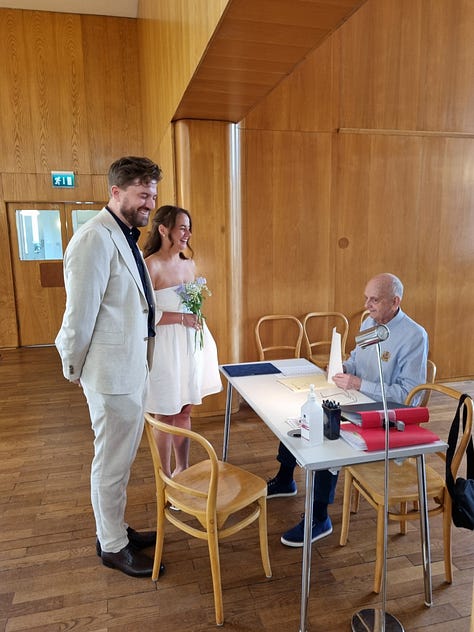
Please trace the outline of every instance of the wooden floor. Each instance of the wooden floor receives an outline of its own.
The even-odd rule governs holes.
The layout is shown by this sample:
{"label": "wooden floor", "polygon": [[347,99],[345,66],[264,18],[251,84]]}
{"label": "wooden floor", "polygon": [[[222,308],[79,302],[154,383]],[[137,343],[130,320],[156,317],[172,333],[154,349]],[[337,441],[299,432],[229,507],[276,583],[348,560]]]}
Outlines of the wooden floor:
{"label": "wooden floor", "polygon": [[[57,355],[52,347],[0,351],[0,494],[1,512],[0,549],[0,631],[52,632],[68,630],[98,632],[197,632],[215,629],[212,590],[206,545],[168,527],[165,539],[164,560],[167,572],[156,586],[150,579],[135,579],[102,566],[95,553],[94,523],[89,497],[89,472],[93,440],[82,390],[63,380]],[[221,544],[226,629],[235,632],[296,632],[299,628],[299,603],[301,579],[301,550],[281,546],[280,534],[299,520],[303,505],[302,471],[296,471],[299,492],[296,497],[269,500],[269,540],[273,579],[266,580],[260,562],[257,531],[253,525]],[[444,583],[441,517],[431,520],[432,561],[434,604],[430,609],[423,606],[423,587],[418,524],[411,525],[408,535],[398,536],[395,524],[389,528],[387,611],[399,618],[407,631],[469,632],[474,564],[474,532],[453,528],[454,584]],[[381,598],[371,592],[374,568],[375,512],[362,500],[360,512],[352,517],[348,546],[339,547],[342,479],[331,512],[335,533],[314,545],[308,617],[309,632],[335,632],[350,630],[352,613],[364,607],[379,607]],[[263,423],[246,407],[233,418],[229,460],[265,477],[275,474],[277,442]],[[129,487],[127,521],[136,529],[152,528],[155,520],[154,484],[149,450],[143,441],[134,466]],[[221,454],[223,417],[193,420],[193,427],[207,435]],[[430,426],[444,438],[453,410],[443,416],[443,404],[433,396]],[[455,385],[474,395],[473,381]]]}

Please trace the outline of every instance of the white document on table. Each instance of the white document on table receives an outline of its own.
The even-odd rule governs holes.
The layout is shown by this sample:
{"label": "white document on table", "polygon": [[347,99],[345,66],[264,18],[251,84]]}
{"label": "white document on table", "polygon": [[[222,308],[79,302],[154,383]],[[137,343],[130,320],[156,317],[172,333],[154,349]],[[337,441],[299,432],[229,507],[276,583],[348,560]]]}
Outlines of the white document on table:
{"label": "white document on table", "polygon": [[328,369],[327,374],[327,380],[330,384],[334,384],[332,377],[336,374],[343,372],[342,359],[341,334],[337,332],[336,327],[334,327],[333,330]]}

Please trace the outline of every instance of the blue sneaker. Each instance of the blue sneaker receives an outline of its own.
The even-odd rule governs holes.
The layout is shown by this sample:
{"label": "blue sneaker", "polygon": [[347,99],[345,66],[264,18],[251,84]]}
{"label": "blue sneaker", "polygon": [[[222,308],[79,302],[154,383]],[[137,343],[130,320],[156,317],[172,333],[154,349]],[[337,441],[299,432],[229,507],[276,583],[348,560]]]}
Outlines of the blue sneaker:
{"label": "blue sneaker", "polygon": [[[281,538],[281,543],[287,546],[294,547],[303,547],[304,541],[304,516],[300,523],[285,533]],[[312,532],[311,543],[323,538],[331,534],[333,530],[332,524],[330,518],[328,517],[323,521],[314,521],[312,527]]]}
{"label": "blue sneaker", "polygon": [[281,483],[276,476],[273,478],[268,480],[267,485],[267,498],[287,497],[291,496],[295,496],[297,493],[297,488],[296,484],[294,480],[288,483]]}

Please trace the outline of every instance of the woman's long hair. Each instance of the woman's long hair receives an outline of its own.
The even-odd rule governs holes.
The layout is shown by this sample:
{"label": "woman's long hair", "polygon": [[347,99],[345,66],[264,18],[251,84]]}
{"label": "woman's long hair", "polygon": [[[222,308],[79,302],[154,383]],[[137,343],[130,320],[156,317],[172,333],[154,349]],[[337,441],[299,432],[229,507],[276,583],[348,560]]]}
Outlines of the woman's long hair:
{"label": "woman's long hair", "polygon": [[[192,234],[192,219],[190,213],[186,210],[177,206],[165,205],[159,208],[153,217],[151,229],[143,250],[143,254],[145,258],[161,249],[162,243],[162,235],[160,234],[159,227],[162,223],[168,230],[172,230],[176,224],[178,215],[181,213],[185,214],[189,220],[189,230]],[[187,246],[192,256],[194,254],[188,240]],[[181,251],[179,255],[183,260],[188,258]]]}

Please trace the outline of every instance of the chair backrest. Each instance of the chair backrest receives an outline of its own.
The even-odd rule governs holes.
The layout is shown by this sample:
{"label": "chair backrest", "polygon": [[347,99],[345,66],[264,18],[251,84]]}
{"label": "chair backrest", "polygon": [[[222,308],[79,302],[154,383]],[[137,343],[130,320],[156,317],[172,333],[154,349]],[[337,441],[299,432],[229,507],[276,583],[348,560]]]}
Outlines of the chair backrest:
{"label": "chair backrest", "polygon": [[366,309],[362,311],[360,318],[360,325],[361,327],[363,323],[370,313],[368,309]]}
{"label": "chair backrest", "polygon": [[[452,462],[451,469],[455,480],[459,468],[466,450],[467,445],[471,436],[474,407],[472,398],[470,396],[465,399],[463,406],[466,410],[466,427],[458,443]],[[410,404],[413,398],[419,393],[425,390],[429,390],[430,394],[435,391],[441,393],[458,401],[462,394],[460,391],[440,384],[430,384],[426,383],[413,388],[408,395],[405,401],[406,404]],[[445,454],[439,454],[444,458]],[[461,409],[461,419],[463,412]],[[450,430],[447,427],[447,432]]]}
{"label": "chair backrest", "polygon": [[349,322],[345,315],[339,312],[331,311],[326,312],[311,312],[305,315],[303,319],[303,330],[306,349],[307,357],[317,364],[322,368],[326,367],[329,357],[332,339],[332,331],[334,327],[341,335],[341,346],[342,356],[344,360],[346,343],[349,330]]}
{"label": "chair backrest", "polygon": [[257,348],[260,361],[270,357],[274,359],[285,357],[300,357],[303,334],[303,327],[301,322],[296,316],[281,314],[263,315],[257,322],[255,329],[255,336]]}
{"label": "chair backrest", "polygon": [[[435,383],[437,368],[435,364],[432,360],[427,360],[426,383],[431,384]],[[428,406],[432,390],[427,389],[424,392],[421,400],[419,405],[424,407]]]}

